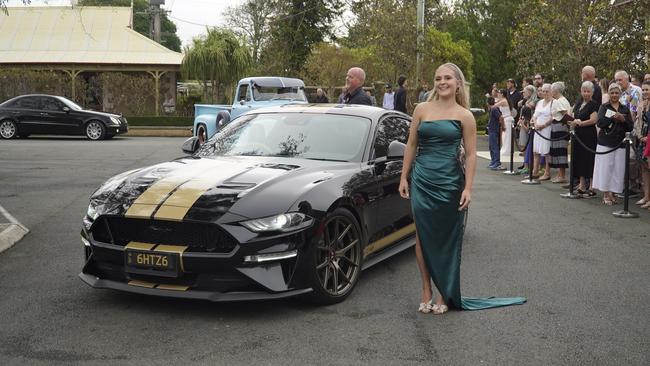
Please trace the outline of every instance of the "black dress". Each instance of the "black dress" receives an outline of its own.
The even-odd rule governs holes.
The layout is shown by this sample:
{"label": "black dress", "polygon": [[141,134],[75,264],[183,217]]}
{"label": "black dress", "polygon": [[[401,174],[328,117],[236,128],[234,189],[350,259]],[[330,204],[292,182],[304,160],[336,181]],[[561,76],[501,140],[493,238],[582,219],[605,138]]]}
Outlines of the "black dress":
{"label": "black dress", "polygon": [[[573,177],[577,177],[593,178],[593,173],[595,154],[587,150],[577,141],[574,148],[574,153]],[[579,127],[575,127],[575,136],[585,145],[594,151],[596,150],[597,140],[597,131],[595,125]],[[576,103],[573,111],[575,118],[584,121],[588,120],[593,112],[597,113],[599,105],[593,100],[582,106],[582,102]]]}

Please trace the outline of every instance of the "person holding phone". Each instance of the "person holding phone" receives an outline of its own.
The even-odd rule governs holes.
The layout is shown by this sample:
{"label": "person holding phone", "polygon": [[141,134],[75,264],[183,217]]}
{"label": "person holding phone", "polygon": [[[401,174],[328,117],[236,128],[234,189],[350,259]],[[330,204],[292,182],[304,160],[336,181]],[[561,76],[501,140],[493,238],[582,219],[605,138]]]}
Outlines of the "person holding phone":
{"label": "person holding phone", "polygon": [[624,188],[625,156],[625,149],[622,143],[627,132],[632,131],[634,126],[629,108],[619,101],[623,90],[618,83],[611,83],[608,88],[610,100],[599,108],[597,126],[600,128],[596,152],[604,152],[619,147],[614,151],[607,154],[597,154],[595,158],[593,188],[603,192],[603,204],[610,205],[617,203],[615,193],[622,193]]}

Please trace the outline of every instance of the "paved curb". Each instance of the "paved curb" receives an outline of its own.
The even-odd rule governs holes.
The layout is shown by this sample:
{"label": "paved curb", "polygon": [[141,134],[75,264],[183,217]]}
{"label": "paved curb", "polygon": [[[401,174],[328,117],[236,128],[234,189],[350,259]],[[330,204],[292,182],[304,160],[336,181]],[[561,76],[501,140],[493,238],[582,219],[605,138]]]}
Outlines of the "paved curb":
{"label": "paved curb", "polygon": [[192,137],[192,126],[134,126],[129,128],[129,130],[124,136],[152,137]]}
{"label": "paved curb", "polygon": [[25,226],[21,224],[8,212],[0,205],[0,220],[3,216],[8,223],[0,223],[0,253],[1,253],[10,248],[16,243],[24,237],[29,231]]}

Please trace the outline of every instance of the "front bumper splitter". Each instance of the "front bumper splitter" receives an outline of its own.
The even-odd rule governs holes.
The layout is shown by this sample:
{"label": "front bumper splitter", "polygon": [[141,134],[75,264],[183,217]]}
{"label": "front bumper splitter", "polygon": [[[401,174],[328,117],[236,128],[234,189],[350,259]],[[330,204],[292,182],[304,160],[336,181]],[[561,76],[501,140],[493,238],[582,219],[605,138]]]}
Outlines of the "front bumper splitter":
{"label": "front bumper splitter", "polygon": [[291,290],[277,293],[257,292],[237,292],[225,293],[205,291],[189,290],[182,291],[143,287],[130,285],[123,282],[101,279],[93,275],[85,273],[80,273],[79,278],[84,282],[93,288],[106,289],[110,289],[145,295],[160,296],[189,299],[207,300],[213,302],[246,301],[254,300],[275,299],[290,297],[306,293],[311,292],[312,288]]}

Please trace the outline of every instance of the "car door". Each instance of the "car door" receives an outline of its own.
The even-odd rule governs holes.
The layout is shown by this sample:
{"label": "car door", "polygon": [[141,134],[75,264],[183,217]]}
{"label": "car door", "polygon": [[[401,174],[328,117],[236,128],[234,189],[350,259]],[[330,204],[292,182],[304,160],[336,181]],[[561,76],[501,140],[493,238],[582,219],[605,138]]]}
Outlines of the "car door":
{"label": "car door", "polygon": [[19,130],[23,133],[27,134],[32,133],[40,133],[43,129],[40,111],[38,96],[24,96],[14,101],[11,110],[11,114],[15,119],[19,125]]}
{"label": "car door", "polygon": [[75,122],[67,112],[62,109],[66,106],[62,102],[55,98],[47,96],[40,97],[41,116],[49,131],[54,134],[73,134],[77,130]]}
{"label": "car door", "polygon": [[401,197],[398,191],[403,165],[403,158],[388,158],[388,147],[392,141],[398,141],[405,144],[408,139],[410,120],[394,114],[386,114],[378,123],[374,138],[371,159],[373,166],[373,172],[378,185],[378,196],[375,201],[375,233],[371,238],[370,242],[377,242],[372,251],[377,251],[402,237],[412,234],[414,230],[410,205],[410,201]]}
{"label": "car door", "polygon": [[232,107],[231,118],[234,118],[250,110],[252,106],[250,105],[251,99],[249,91],[249,86],[247,83],[239,85],[237,95]]}

